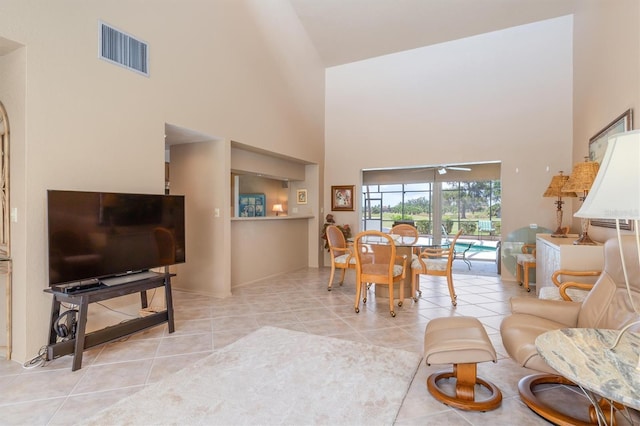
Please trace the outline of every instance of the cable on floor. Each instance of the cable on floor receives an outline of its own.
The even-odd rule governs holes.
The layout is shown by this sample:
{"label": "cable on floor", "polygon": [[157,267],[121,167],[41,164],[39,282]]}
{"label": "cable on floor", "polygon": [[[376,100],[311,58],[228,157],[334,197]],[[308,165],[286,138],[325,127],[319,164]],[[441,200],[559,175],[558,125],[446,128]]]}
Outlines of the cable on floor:
{"label": "cable on floor", "polygon": [[23,365],[23,369],[30,369],[35,368],[40,366],[44,367],[46,363],[47,359],[47,346],[42,346],[39,351],[37,356],[27,361]]}

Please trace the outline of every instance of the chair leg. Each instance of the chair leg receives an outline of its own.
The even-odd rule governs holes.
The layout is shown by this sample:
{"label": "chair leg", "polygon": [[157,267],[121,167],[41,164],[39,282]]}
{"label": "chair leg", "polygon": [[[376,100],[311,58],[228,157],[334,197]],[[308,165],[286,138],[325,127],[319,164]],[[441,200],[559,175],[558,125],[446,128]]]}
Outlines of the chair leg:
{"label": "chair leg", "polygon": [[524,276],[523,281],[524,287],[528,293],[531,291],[529,284],[529,270],[531,265],[530,263],[526,263],[524,264],[523,265],[523,274]]}
{"label": "chair leg", "polygon": [[411,283],[411,297],[416,303],[418,300],[418,298],[416,296],[416,290],[417,292],[416,284],[417,280],[419,283],[419,274],[413,274],[412,272]]}
{"label": "chair leg", "polygon": [[518,263],[516,263],[516,281],[521,285],[523,284],[522,281],[521,265]]}
{"label": "chair leg", "polygon": [[454,285],[453,282],[452,275],[449,271],[449,273],[447,276],[447,282],[451,300],[453,306],[457,306],[457,296],[455,293]]}
{"label": "chair leg", "polygon": [[341,287],[343,284],[346,273],[346,269],[342,268],[344,269],[341,269],[342,273],[341,271],[341,276],[339,284]]}
{"label": "chair leg", "polygon": [[357,278],[356,281],[356,295],[355,300],[354,309],[356,313],[359,313],[359,311],[360,297],[362,284],[359,278]]}
{"label": "chair leg", "polygon": [[395,318],[396,314],[394,310],[393,285],[393,281],[388,285],[389,293],[389,303],[390,313],[393,318],[394,316]]}
{"label": "chair leg", "polygon": [[335,271],[335,265],[332,263],[330,276],[327,290],[330,291],[332,290],[332,285],[334,277]]}
{"label": "chair leg", "polygon": [[405,284],[404,280],[400,282],[399,283],[400,287],[399,291],[399,295],[400,299],[398,303],[399,308],[400,307],[403,305],[405,296],[404,292],[405,288]]}

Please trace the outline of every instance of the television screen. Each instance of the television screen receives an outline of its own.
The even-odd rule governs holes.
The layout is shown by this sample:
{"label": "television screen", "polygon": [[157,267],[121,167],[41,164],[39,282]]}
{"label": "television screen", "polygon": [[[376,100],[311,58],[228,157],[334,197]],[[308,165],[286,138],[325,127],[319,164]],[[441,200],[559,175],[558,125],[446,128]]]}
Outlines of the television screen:
{"label": "television screen", "polygon": [[49,285],[53,285],[114,276],[185,262],[185,223],[184,196],[49,190],[47,194],[48,213]]}

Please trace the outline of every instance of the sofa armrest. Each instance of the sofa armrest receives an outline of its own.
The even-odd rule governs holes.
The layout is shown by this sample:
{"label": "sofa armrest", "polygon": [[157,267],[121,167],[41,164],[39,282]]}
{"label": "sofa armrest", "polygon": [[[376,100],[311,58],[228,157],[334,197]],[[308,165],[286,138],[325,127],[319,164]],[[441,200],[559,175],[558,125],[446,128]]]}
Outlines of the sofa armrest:
{"label": "sofa armrest", "polygon": [[574,327],[577,325],[578,317],[582,304],[577,302],[551,300],[527,298],[511,298],[511,309],[513,313],[527,314],[550,320],[555,321],[568,327]]}

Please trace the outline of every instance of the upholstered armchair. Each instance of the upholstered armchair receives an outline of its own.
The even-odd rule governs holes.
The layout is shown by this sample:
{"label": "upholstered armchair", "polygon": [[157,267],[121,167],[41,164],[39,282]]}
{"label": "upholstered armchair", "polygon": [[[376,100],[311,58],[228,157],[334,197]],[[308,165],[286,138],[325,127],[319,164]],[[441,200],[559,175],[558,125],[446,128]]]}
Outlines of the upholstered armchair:
{"label": "upholstered armchair", "polygon": [[584,420],[572,418],[558,410],[541,403],[534,394],[532,388],[539,384],[552,383],[571,384],[548,365],[536,350],[535,341],[538,336],[550,330],[566,328],[595,328],[619,330],[631,323],[640,319],[631,302],[631,297],[635,306],[640,307],[640,269],[634,236],[622,237],[622,246],[629,279],[629,291],[626,286],[617,239],[611,239],[605,243],[604,269],[595,284],[582,303],[577,302],[523,298],[513,298],[511,302],[512,314],[503,320],[500,330],[504,346],[509,355],[522,366],[546,373],[527,376],[520,381],[519,388],[521,399],[535,412],[556,424],[584,424]]}
{"label": "upholstered armchair", "polygon": [[[577,271],[560,269],[554,272],[551,278],[555,286],[548,286],[540,288],[538,295],[539,299],[560,300],[582,302],[588,293],[594,286],[595,277],[598,277],[602,271]],[[594,280],[591,282],[578,282],[577,279],[590,279]]]}

